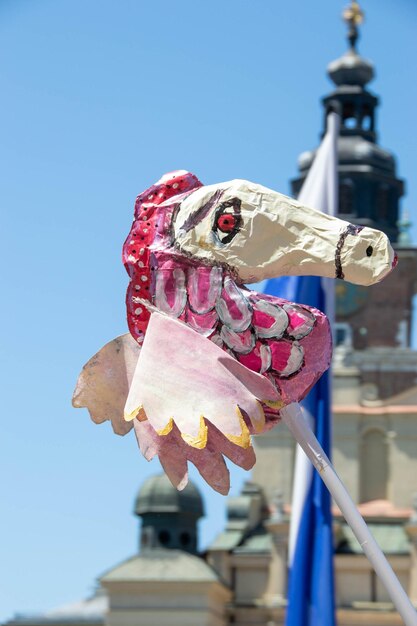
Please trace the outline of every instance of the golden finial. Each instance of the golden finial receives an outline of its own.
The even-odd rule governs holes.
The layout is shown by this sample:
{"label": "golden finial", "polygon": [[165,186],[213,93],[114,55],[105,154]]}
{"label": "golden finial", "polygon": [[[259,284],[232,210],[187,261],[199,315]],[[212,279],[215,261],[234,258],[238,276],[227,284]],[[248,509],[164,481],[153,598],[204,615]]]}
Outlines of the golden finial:
{"label": "golden finial", "polygon": [[364,14],[357,1],[352,0],[351,6],[346,7],[343,13],[343,19],[349,24],[353,23],[357,26],[363,23],[364,18]]}
{"label": "golden finial", "polygon": [[364,19],[364,14],[358,2],[352,0],[350,6],[346,7],[343,13],[343,19],[347,24],[349,29],[348,34],[348,38],[351,46],[354,51],[358,37],[358,26],[363,23]]}

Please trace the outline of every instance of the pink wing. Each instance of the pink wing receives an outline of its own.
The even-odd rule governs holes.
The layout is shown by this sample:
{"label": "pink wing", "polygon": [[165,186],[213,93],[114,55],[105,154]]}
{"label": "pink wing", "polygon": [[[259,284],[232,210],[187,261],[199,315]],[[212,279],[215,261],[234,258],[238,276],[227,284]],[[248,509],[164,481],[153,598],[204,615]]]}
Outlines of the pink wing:
{"label": "pink wing", "polygon": [[123,411],[141,348],[129,333],[112,340],[107,344],[87,362],[79,376],[73,396],[72,401],[73,406],[77,408],[87,407],[93,421],[98,424],[110,419],[115,434],[123,435],[131,430],[132,424],[126,422],[123,417]]}
{"label": "pink wing", "polygon": [[264,377],[249,370],[211,342],[199,335],[185,324],[158,313],[152,313],[125,407],[125,419],[133,421],[140,448],[147,459],[158,455],[166,472],[175,486],[182,488],[187,482],[187,460],[193,462],[208,483],[223,494],[229,491],[229,474],[223,459],[223,454],[240,466],[250,470],[255,460],[250,434],[262,431],[265,427],[264,402],[277,407],[283,405],[274,386]]}

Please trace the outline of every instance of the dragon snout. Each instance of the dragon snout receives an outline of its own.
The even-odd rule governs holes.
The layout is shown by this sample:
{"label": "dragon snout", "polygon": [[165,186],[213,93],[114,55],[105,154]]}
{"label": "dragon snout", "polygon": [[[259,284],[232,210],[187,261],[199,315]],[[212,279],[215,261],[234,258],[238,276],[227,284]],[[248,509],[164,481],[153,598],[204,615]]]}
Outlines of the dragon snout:
{"label": "dragon snout", "polygon": [[391,272],[398,262],[397,256],[385,234],[374,229],[350,225],[340,236],[335,258],[336,272],[336,277],[341,278],[353,283],[363,285],[371,285],[380,281]]}

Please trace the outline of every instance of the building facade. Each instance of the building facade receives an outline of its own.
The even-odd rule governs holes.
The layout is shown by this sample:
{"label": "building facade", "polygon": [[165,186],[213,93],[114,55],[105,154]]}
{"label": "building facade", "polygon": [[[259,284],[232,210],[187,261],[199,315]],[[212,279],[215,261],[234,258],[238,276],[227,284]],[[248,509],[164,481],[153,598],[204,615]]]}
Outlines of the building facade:
{"label": "building facade", "polygon": [[[379,146],[377,122],[378,99],[368,88],[375,68],[356,51],[357,30],[354,18],[349,19],[349,50],[327,68],[335,88],[323,99],[324,131],[329,110],[340,112],[341,126],[338,142],[339,216],[351,222],[384,230],[393,242],[399,257],[398,269],[381,284],[365,288],[338,282],[333,370],[333,463],[413,602],[417,603],[417,374],[417,352],[411,349],[412,302],[417,282],[417,251],[408,238],[406,222],[400,222],[399,201],[404,192],[404,182],[398,177],[394,155]],[[295,444],[283,423],[255,440],[257,459],[251,482],[247,482],[239,496],[228,498],[226,527],[203,556],[197,553],[197,521],[203,514],[203,504],[197,488],[192,484],[179,494],[164,476],[152,477],[141,487],[134,510],[142,519],[139,554],[112,568],[100,578],[98,591],[91,599],[33,618],[10,620],[8,626],[60,626],[64,624],[100,626],[222,626],[226,624],[276,626],[284,623],[286,606],[288,538]],[[337,612],[338,626],[396,626],[402,623],[339,511],[335,508],[334,527]],[[297,195],[314,158],[314,151],[300,155],[298,176],[292,181],[292,192]]]}

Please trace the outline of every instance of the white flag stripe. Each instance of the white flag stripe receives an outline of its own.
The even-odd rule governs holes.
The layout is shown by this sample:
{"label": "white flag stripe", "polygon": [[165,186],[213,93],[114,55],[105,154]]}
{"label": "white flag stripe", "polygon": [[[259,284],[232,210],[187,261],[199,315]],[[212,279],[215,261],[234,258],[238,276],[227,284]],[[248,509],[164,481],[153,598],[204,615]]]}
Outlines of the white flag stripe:
{"label": "white flag stripe", "polygon": [[[314,160],[298,196],[298,200],[306,205],[331,215],[336,215],[337,211],[338,188],[337,167],[337,139],[339,134],[340,118],[336,113],[329,113],[327,120],[327,131],[318,149]],[[301,447],[297,443],[295,455],[292,508],[289,537],[288,558],[290,568],[293,560],[300,522],[305,500],[312,478],[312,467]],[[322,285],[326,295],[326,308],[325,312],[332,325],[334,320],[334,279],[322,279]],[[314,429],[314,416],[308,416],[311,420],[310,426]]]}
{"label": "white flag stripe", "polygon": [[[310,488],[313,471],[313,466],[300,446],[296,443],[295,451],[294,474],[293,492],[291,512],[291,520],[289,534],[288,557],[288,563],[290,567],[293,562],[294,554],[297,539],[299,526],[307,494]],[[314,428],[314,418],[303,408],[303,418],[307,421],[309,428]]]}
{"label": "white flag stripe", "polygon": [[[337,138],[339,133],[340,119],[336,113],[330,113],[327,119],[327,131],[316,153],[314,160],[297,198],[299,202],[333,216],[337,213]],[[334,173],[330,177],[329,173]]]}

